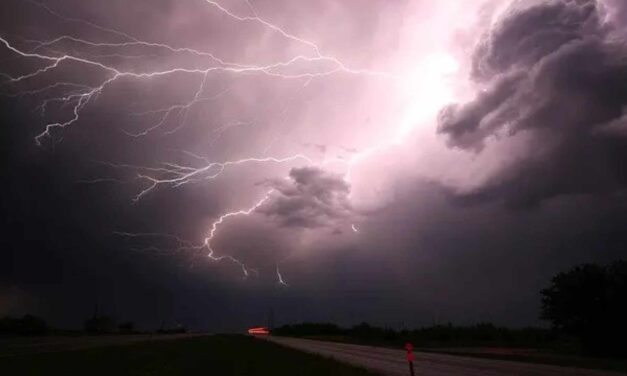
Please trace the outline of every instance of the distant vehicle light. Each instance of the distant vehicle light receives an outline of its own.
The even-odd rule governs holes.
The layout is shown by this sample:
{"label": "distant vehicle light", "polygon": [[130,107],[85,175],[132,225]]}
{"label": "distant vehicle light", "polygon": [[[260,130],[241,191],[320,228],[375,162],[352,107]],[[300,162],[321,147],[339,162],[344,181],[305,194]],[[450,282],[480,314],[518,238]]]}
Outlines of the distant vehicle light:
{"label": "distant vehicle light", "polygon": [[251,335],[268,335],[270,334],[270,330],[268,328],[262,327],[256,327],[248,330],[248,333]]}

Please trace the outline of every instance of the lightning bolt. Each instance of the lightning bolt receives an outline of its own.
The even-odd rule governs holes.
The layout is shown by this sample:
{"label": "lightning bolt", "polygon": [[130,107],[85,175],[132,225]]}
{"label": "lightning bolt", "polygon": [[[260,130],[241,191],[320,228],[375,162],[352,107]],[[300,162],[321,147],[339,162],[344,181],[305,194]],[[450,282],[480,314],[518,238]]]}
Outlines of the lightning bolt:
{"label": "lightning bolt", "polygon": [[146,167],[122,164],[115,164],[107,162],[100,162],[100,163],[114,168],[123,169],[131,169],[140,171],[136,177],[149,183],[147,187],[142,190],[133,198],[133,202],[137,202],[150,192],[162,185],[168,185],[175,188],[187,184],[203,181],[213,180],[219,176],[227,169],[234,166],[257,163],[274,163],[281,164],[290,162],[301,161],[312,164],[314,162],[307,156],[300,154],[296,154],[288,157],[280,158],[275,157],[249,158],[231,161],[221,162],[212,162],[198,168],[166,162],[159,167]]}
{"label": "lightning bolt", "polygon": [[277,283],[280,285],[288,287],[289,286],[285,281],[279,269],[278,263],[277,262],[276,269]]}
{"label": "lightning bolt", "polygon": [[215,236],[220,225],[222,225],[228,218],[244,215],[248,216],[267,201],[270,197],[272,190],[270,190],[265,196],[248,209],[241,210],[237,211],[229,212],[220,216],[217,220],[213,222],[208,236],[204,239],[203,246],[210,251],[207,255],[210,259],[214,261],[229,260],[241,266],[245,276],[249,275],[246,265],[242,262],[228,255],[216,256],[214,250],[211,245],[211,243]]}
{"label": "lightning bolt", "polygon": [[[202,1],[234,22],[253,23],[311,51],[308,55],[295,55],[286,60],[260,65],[228,61],[211,52],[140,39],[125,32],[97,24],[83,19],[66,17],[53,9],[34,0],[27,1],[65,22],[78,23],[115,37],[118,42],[101,42],[64,34],[49,40],[28,40],[29,48],[22,48],[0,35],[0,46],[21,58],[40,62],[42,66],[29,72],[20,74],[1,73],[0,89],[9,91],[5,95],[15,97],[44,95],[46,99],[36,108],[45,116],[48,107],[54,104],[69,108],[66,118],[48,122],[34,140],[39,146],[47,139],[53,139],[56,132],[78,123],[85,108],[94,102],[102,92],[123,79],[134,80],[156,79],[179,74],[198,76],[198,84],[186,102],[172,104],[164,107],[130,113],[133,117],[157,116],[156,122],[143,130],[135,132],[124,131],[129,137],[138,138],[162,129],[172,117],[180,118],[178,124],[163,134],[173,134],[185,126],[189,112],[195,106],[222,98],[230,93],[228,88],[212,94],[206,94],[207,79],[211,74],[224,73],[234,75],[258,74],[279,79],[302,80],[305,87],[313,80],[341,73],[345,74],[398,80],[403,78],[386,72],[351,68],[338,58],[324,53],[315,42],[302,38],[261,17],[250,2],[245,0],[251,15],[237,15],[218,2],[207,0]],[[163,162],[156,167],[98,162],[116,169],[127,169],[135,172],[135,179],[147,184],[131,199],[136,203],[160,186],[176,187],[216,179],[226,170],[240,165],[255,164],[304,162],[309,165],[325,166],[332,163],[346,164],[345,180],[350,183],[352,167],[369,156],[397,142],[398,138],[381,143],[351,156],[348,160],[334,159],[324,160],[319,164],[303,153],[284,157],[264,156],[278,138],[274,138],[261,157],[213,162],[192,153],[186,154],[204,163],[201,167],[167,162]],[[211,244],[221,227],[232,218],[251,215],[272,197],[273,190],[269,190],[249,207],[224,213],[213,222],[206,237],[200,245],[169,234],[116,232],[116,235],[133,239],[142,238],[165,238],[175,243],[174,251],[205,251],[208,258],[216,262],[227,260],[240,266],[245,277],[256,271],[237,258],[216,252]],[[187,56],[200,60],[199,67],[174,66],[159,70],[131,70],[123,68],[118,64],[107,62],[107,58],[146,58],[153,51],[166,52],[175,56]],[[74,64],[95,69],[101,73],[101,79],[94,85],[77,82],[58,82],[42,87],[23,89],[21,87],[56,71],[65,64]],[[98,178],[80,181],[86,184],[122,181],[114,178]],[[277,283],[287,286],[276,263]],[[236,122],[217,128],[218,138],[224,130],[242,122]],[[72,52],[57,51],[65,44],[76,46]],[[110,52],[90,55],[89,48],[103,49]],[[306,62],[306,69],[294,73],[290,68],[299,67]],[[139,50],[140,54],[128,54],[128,50]],[[355,233],[360,232],[354,223],[351,228]],[[143,249],[159,249],[151,246]]]}
{"label": "lightning bolt", "polygon": [[306,58],[298,56],[309,61],[322,60],[329,61],[335,64],[339,70],[348,73],[362,75],[368,75],[388,77],[392,77],[394,76],[388,73],[368,70],[352,69],[348,67],[336,57],[325,55],[321,52],[320,47],[314,42],[296,36],[286,31],[282,28],[258,16],[250,1],[245,1],[252,12],[254,16],[238,16],[222,6],[217,2],[209,0],[205,0],[205,2],[211,5],[234,20],[242,22],[252,22],[257,23],[279,34],[285,38],[292,41],[309,47],[314,51],[315,55],[313,58]]}

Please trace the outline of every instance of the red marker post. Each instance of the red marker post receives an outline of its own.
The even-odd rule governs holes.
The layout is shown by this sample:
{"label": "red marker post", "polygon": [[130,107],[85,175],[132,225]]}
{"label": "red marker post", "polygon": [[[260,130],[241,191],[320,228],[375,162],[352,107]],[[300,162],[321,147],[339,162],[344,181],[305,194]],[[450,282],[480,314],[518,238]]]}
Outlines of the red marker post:
{"label": "red marker post", "polygon": [[407,353],[406,357],[409,364],[410,374],[412,376],[414,376],[414,365],[413,365],[415,358],[413,352],[413,345],[409,342],[408,341],[405,345],[405,350],[406,348]]}

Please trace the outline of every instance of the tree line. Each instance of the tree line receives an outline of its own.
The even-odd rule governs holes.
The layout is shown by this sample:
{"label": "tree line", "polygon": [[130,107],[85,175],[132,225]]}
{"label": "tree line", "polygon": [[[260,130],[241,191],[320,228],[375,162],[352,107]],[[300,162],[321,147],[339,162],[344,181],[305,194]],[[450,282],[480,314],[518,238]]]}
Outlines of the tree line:
{"label": "tree line", "polygon": [[347,340],[361,343],[400,346],[406,341],[411,341],[418,346],[520,346],[573,351],[590,355],[627,357],[627,271],[627,261],[617,261],[609,265],[583,264],[554,276],[547,287],[540,292],[542,304],[540,318],[550,323],[550,328],[533,328],[513,329],[496,326],[490,323],[483,323],[467,326],[455,326],[450,323],[408,330],[398,330],[373,326],[365,323],[349,328],[343,328],[331,323],[307,323],[284,326],[274,330],[272,334],[299,337],[313,337],[330,340]]}

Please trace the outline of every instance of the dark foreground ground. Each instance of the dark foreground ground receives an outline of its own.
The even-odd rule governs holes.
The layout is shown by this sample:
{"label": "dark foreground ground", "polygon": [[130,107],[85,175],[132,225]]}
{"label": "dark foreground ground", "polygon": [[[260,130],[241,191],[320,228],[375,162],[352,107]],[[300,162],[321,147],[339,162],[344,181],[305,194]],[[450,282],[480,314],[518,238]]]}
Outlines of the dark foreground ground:
{"label": "dark foreground ground", "polygon": [[[310,354],[280,346],[270,342],[243,336],[214,335],[166,340],[151,340],[113,345],[108,342],[105,346],[70,350],[55,351],[54,346],[47,348],[51,352],[25,351],[9,354],[5,351],[5,355],[0,357],[0,375],[65,375],[69,376],[98,375],[114,376],[129,375],[268,375],[276,376],[319,375],[367,376],[375,374],[354,366],[344,364],[316,355]],[[98,337],[89,339],[97,343]]]}

